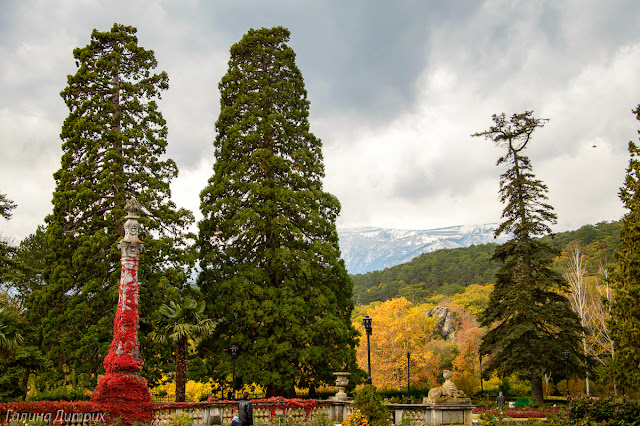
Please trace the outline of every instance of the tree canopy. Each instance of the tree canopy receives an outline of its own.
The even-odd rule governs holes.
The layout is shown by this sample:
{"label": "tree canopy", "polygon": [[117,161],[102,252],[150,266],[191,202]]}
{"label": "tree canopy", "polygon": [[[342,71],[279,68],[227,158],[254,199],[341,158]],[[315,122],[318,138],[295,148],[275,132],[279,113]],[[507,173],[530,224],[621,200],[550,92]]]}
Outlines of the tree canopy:
{"label": "tree canopy", "polygon": [[[354,299],[357,304],[366,304],[376,301],[383,301],[398,297],[405,297],[415,303],[428,300],[436,294],[444,294],[444,290],[454,289],[457,285],[460,292],[472,285],[494,284],[499,263],[491,260],[496,244],[491,243],[459,248],[439,250],[422,254],[406,263],[360,275],[352,275],[354,286]],[[613,262],[615,253],[620,243],[621,221],[583,225],[580,229],[537,237],[545,244],[557,251],[568,250],[571,244],[576,243],[582,247],[585,255],[585,265],[589,276],[597,275],[601,266]]]}
{"label": "tree canopy", "polygon": [[514,374],[531,382],[532,397],[540,404],[542,400],[542,378],[563,366],[563,352],[569,351],[574,366],[584,359],[579,348],[581,327],[578,317],[572,310],[568,299],[558,291],[566,289],[566,283],[560,274],[552,268],[553,257],[558,254],[551,246],[533,237],[551,234],[550,225],[555,223],[556,216],[551,205],[547,203],[547,185],[535,178],[529,158],[523,153],[535,130],[544,126],[547,120],[535,118],[530,110],[507,118],[505,114],[493,115],[494,124],[489,130],[474,134],[494,141],[497,146],[504,149],[504,154],[497,160],[497,165],[505,168],[501,175],[499,193],[501,202],[505,205],[502,216],[504,220],[496,230],[496,235],[506,232],[513,234],[513,239],[497,247],[492,258],[500,264],[488,306],[480,315],[481,325],[488,328],[480,348],[481,355],[489,355],[485,373],[495,371],[502,377]]}
{"label": "tree canopy", "polygon": [[[295,62],[295,53],[287,44],[290,34],[286,28],[276,28],[251,30],[231,48],[228,70],[220,82],[221,106],[216,128],[214,173],[201,193],[201,210],[204,217],[199,224],[198,250],[201,270],[198,283],[206,298],[209,315],[217,324],[217,333],[207,346],[215,353],[220,354],[233,345],[238,347],[238,368],[240,381],[265,385],[268,395],[289,395],[295,387],[333,382],[332,371],[356,370],[355,349],[357,334],[351,325],[352,283],[341,260],[335,223],[340,207],[338,199],[323,190],[324,169],[321,142],[309,129],[309,103],[302,76]],[[227,356],[225,365],[219,365],[216,373],[220,378],[229,373],[231,359]]]}
{"label": "tree canopy", "polygon": [[[640,322],[640,265],[640,165],[640,148],[635,142],[629,142],[628,149],[630,157],[624,184],[620,191],[619,195],[624,206],[628,211],[622,218],[621,245],[619,250],[616,254],[617,270],[613,277],[614,294],[611,312],[610,325],[611,333],[615,346],[615,377],[618,384],[630,389],[637,390],[640,385]],[[640,104],[634,111],[640,121]]]}
{"label": "tree canopy", "polygon": [[11,219],[12,214],[12,210],[15,209],[16,205],[13,201],[8,198],[7,198],[6,194],[1,194],[0,192],[0,216],[1,216],[7,220]]}
{"label": "tree canopy", "polygon": [[467,285],[493,282],[498,265],[490,260],[496,244],[483,244],[462,248],[444,249],[422,254],[409,262],[382,270],[353,276],[355,301],[359,304],[366,304],[376,301],[384,301],[400,296],[416,301],[422,301],[437,293],[442,293],[442,287],[449,285],[458,285],[461,292]]}
{"label": "tree canopy", "polygon": [[[15,247],[5,238],[0,235],[0,285],[10,280],[11,271],[16,268],[15,259],[14,261]],[[5,195],[0,193],[0,216],[6,220],[10,220],[12,215],[12,211],[17,205]]]}
{"label": "tree canopy", "polygon": [[109,32],[94,30],[87,46],[73,50],[78,71],[67,78],[67,86],[60,92],[69,110],[61,131],[63,153],[60,168],[54,175],[56,185],[53,197],[53,211],[46,219],[46,253],[44,273],[45,286],[33,289],[27,301],[27,314],[31,320],[41,322],[41,347],[54,366],[41,378],[41,382],[93,385],[102,369],[102,361],[109,349],[118,294],[121,256],[116,243],[124,235],[125,199],[134,194],[145,209],[141,238],[145,243],[145,250],[140,257],[139,275],[141,284],[141,329],[148,331],[149,317],[157,308],[167,292],[184,285],[189,268],[193,261],[187,248],[187,228],[193,221],[192,213],[177,208],[170,198],[170,182],[178,173],[175,162],[165,158],[167,127],[157,104],[163,90],[169,88],[166,72],[152,73],[157,64],[153,51],[138,46],[136,28],[115,24]]}

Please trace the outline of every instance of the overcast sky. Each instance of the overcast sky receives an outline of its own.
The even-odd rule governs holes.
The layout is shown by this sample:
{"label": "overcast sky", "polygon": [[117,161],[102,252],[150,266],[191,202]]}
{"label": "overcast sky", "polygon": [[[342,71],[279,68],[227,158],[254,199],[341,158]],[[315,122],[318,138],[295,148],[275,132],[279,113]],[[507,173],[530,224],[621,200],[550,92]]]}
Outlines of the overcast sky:
{"label": "overcast sky", "polygon": [[492,113],[514,114],[528,110],[550,122],[535,133],[528,150],[535,175],[548,185],[550,201],[559,217],[553,231],[564,231],[606,220],[619,220],[625,212],[618,197],[628,162],[627,142],[638,139],[639,123],[631,110],[640,103],[640,3],[636,0],[510,1],[346,0],[212,1],[63,0],[0,0],[0,191],[18,204],[10,221],[0,220],[0,234],[18,240],[32,233],[52,208],[53,174],[60,166],[61,147],[60,130],[68,111],[59,94],[76,68],[71,50],[88,45],[92,30],[108,31],[115,22],[137,27],[140,46],[155,51],[159,71],[167,71],[171,83],[159,106],[169,125],[168,155],[176,161],[181,173],[172,186],[174,202],[199,214],[199,193],[212,173],[214,127],[219,111],[218,83],[227,70],[230,48],[251,28],[282,26],[290,28],[293,48],[308,91],[312,132],[322,140],[326,171],[325,190],[337,196],[343,206],[337,226],[368,226],[419,229],[499,222],[502,208],[497,195],[500,170],[495,164],[501,152],[491,141],[469,135],[489,128]]}

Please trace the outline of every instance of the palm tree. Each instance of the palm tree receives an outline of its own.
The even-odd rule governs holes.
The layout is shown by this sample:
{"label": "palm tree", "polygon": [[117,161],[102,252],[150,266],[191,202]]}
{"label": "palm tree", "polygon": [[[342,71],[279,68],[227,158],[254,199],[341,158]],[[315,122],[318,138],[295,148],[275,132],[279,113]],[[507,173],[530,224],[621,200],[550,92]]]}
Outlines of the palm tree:
{"label": "palm tree", "polygon": [[172,301],[168,305],[164,304],[159,308],[160,319],[156,325],[156,330],[150,333],[148,337],[157,342],[164,342],[170,340],[176,343],[176,402],[185,402],[185,391],[187,367],[187,360],[189,340],[193,340],[208,336],[213,332],[215,326],[212,320],[204,316],[205,304],[204,300],[198,303],[187,296],[180,305]]}
{"label": "palm tree", "polygon": [[11,308],[2,306],[0,309],[0,359],[11,355],[19,347],[23,340],[23,338],[20,332],[20,316]]}

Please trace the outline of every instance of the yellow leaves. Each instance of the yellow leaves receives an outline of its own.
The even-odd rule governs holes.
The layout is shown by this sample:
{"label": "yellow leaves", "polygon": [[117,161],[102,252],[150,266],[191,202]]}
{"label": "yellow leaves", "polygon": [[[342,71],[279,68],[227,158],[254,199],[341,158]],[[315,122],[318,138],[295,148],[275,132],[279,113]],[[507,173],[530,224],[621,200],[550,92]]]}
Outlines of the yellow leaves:
{"label": "yellow leaves", "polygon": [[367,372],[367,337],[362,324],[362,319],[366,314],[372,318],[371,359],[372,381],[376,387],[390,389],[402,389],[407,387],[407,352],[411,352],[410,361],[411,385],[432,387],[437,385],[444,369],[452,369],[455,383],[468,394],[472,394],[479,390],[479,356],[478,351],[484,331],[478,324],[475,317],[471,312],[460,305],[477,309],[483,304],[484,297],[490,293],[493,285],[475,285],[462,297],[454,298],[457,304],[442,302],[440,306],[448,306],[454,315],[455,333],[455,340],[443,340],[436,329],[438,317],[427,318],[426,313],[435,307],[431,304],[415,305],[405,298],[401,297],[384,302],[376,302],[369,305],[356,307],[353,314],[354,326],[363,334],[357,352],[358,365]]}
{"label": "yellow leaves", "polygon": [[467,287],[463,293],[458,293],[452,297],[452,303],[466,309],[471,313],[476,316],[488,305],[490,293],[493,291],[493,284],[479,285],[481,284],[472,284]]}
{"label": "yellow leaves", "polygon": [[[366,313],[372,318],[371,353],[372,374],[374,385],[383,388],[400,388],[406,386],[407,374],[407,352],[411,352],[411,374],[413,383],[432,383],[434,377],[438,375],[439,361],[428,347],[435,325],[435,319],[426,317],[424,313],[432,307],[424,304],[415,306],[405,298],[399,298],[367,306]],[[353,316],[357,319],[353,326],[359,329],[363,337],[357,351],[357,357],[360,367],[367,371],[367,352],[366,335],[360,317]]]}
{"label": "yellow leaves", "polygon": [[[206,399],[207,395],[212,392],[212,387],[211,383],[203,383],[190,380],[186,382],[185,391],[187,401],[197,402]],[[168,401],[175,401],[175,381],[171,378],[164,376],[161,384],[151,389],[152,395],[165,395]]]}
{"label": "yellow leaves", "polygon": [[[213,398],[219,398],[226,399],[229,386],[226,382],[211,382],[205,383],[188,380],[185,387],[186,401],[197,402],[207,399],[210,393]],[[173,375],[169,376],[163,376],[162,380],[160,384],[151,389],[152,395],[162,396],[165,401],[175,401],[175,381]],[[265,388],[255,383],[250,384],[246,384],[241,388],[236,388],[236,395],[241,395],[245,392],[249,392],[253,394],[265,394]]]}
{"label": "yellow leaves", "polygon": [[482,339],[483,331],[480,327],[475,326],[460,330],[457,334],[458,346],[458,353],[456,357],[453,361],[453,381],[468,395],[474,394],[480,389],[479,352],[479,347]]}

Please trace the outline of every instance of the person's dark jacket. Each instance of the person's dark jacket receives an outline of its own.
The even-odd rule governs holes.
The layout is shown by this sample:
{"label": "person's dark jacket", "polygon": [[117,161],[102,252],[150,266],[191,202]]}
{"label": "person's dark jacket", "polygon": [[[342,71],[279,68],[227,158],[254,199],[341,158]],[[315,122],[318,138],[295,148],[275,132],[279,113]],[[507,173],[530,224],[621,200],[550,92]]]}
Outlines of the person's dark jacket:
{"label": "person's dark jacket", "polygon": [[496,406],[499,408],[503,408],[505,404],[506,400],[505,396],[503,394],[499,394],[496,401]]}
{"label": "person's dark jacket", "polygon": [[248,399],[244,399],[239,402],[238,407],[238,411],[239,421],[241,426],[246,426],[253,425],[253,414],[252,405],[251,401],[247,400]]}

